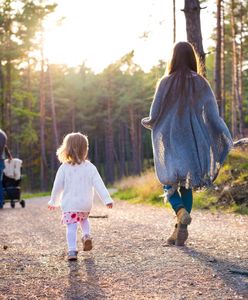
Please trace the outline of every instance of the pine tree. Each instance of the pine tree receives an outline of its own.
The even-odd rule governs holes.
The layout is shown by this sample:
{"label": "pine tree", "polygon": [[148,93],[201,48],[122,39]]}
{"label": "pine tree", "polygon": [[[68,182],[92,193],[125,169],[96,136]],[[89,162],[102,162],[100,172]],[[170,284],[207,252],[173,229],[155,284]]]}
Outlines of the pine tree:
{"label": "pine tree", "polygon": [[187,39],[194,47],[199,56],[200,59],[204,70],[205,66],[205,53],[203,49],[202,38],[201,28],[200,15],[200,11],[201,9],[199,0],[185,0],[185,5],[183,10],[185,15],[186,21],[186,25]]}

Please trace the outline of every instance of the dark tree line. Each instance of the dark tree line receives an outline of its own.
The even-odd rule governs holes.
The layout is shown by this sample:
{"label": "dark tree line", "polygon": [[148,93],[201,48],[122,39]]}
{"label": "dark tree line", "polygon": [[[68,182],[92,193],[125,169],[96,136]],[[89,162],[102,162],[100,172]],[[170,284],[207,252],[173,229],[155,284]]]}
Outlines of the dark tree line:
{"label": "dark tree line", "polygon": [[223,116],[230,125],[232,133],[235,138],[242,137],[246,135],[248,104],[247,82],[248,70],[247,66],[248,58],[248,53],[247,49],[248,41],[248,1],[226,0],[217,0],[216,19],[216,30],[213,37],[216,41],[215,56],[215,72],[214,81],[215,91],[221,115]]}
{"label": "dark tree line", "polygon": [[[116,179],[133,174],[138,174],[152,164],[152,150],[149,132],[141,127],[140,119],[148,114],[157,81],[165,72],[165,62],[161,61],[146,74],[133,60],[134,52],[132,51],[104,69],[101,73],[96,74],[84,64],[74,68],[51,64],[43,57],[42,40],[42,25],[44,18],[55,10],[56,6],[45,4],[45,2],[20,0],[16,1],[3,0],[0,7],[0,92],[1,126],[7,133],[13,154],[24,161],[25,184],[27,189],[49,189],[58,165],[56,150],[64,135],[72,131],[80,131],[88,135],[90,143],[89,157],[101,172],[107,183],[113,183]],[[248,59],[247,1],[219,1],[216,12],[217,26],[213,36],[217,45],[207,57],[203,50],[201,33],[199,32],[201,7],[199,1],[185,1],[184,9],[188,39],[194,46],[204,62],[206,59],[206,76],[215,86],[215,90],[221,113],[232,129],[234,136],[242,136],[248,122],[247,112],[248,104],[248,80],[247,63]],[[39,56],[32,55],[33,51],[40,52]],[[12,4],[18,2],[18,7]],[[175,7],[176,1],[172,1]],[[174,17],[174,29],[176,24]]]}

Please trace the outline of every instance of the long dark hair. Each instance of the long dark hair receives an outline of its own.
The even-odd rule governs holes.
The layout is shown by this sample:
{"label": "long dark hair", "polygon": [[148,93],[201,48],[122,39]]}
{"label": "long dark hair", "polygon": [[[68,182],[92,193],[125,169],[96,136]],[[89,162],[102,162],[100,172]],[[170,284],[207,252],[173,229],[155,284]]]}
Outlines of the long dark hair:
{"label": "long dark hair", "polygon": [[200,60],[197,54],[194,49],[193,45],[188,42],[179,42],[174,45],[170,61],[167,64],[166,71],[166,75],[173,75],[177,82],[178,88],[183,96],[186,88],[185,84],[187,79],[192,71],[197,73],[201,75],[203,74],[203,69],[201,65]]}
{"label": "long dark hair", "polygon": [[[201,65],[200,60],[192,45],[187,42],[179,42],[174,45],[172,53],[171,58],[167,64],[165,76],[171,76],[170,85],[168,90],[167,95],[164,95],[164,101],[166,97],[165,103],[161,108],[160,115],[163,115],[167,109],[166,108],[171,107],[174,103],[175,98],[173,94],[174,92],[179,93],[180,99],[180,105],[178,109],[178,114],[181,116],[187,104],[194,105],[194,102],[192,97],[189,98],[189,95],[195,94],[196,90],[194,78],[194,74],[192,74],[192,71],[202,76],[203,74],[203,69]],[[168,98],[168,94],[171,94]],[[191,93],[189,94],[190,89]]]}

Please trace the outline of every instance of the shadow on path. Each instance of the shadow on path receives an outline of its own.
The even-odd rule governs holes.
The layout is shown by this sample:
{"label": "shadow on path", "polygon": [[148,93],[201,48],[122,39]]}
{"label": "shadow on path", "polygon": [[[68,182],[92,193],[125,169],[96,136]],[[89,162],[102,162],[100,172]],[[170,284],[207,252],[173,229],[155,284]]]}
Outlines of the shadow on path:
{"label": "shadow on path", "polygon": [[69,271],[68,278],[68,287],[65,292],[64,299],[69,300],[78,300],[85,299],[89,300],[98,299],[106,299],[105,293],[103,291],[100,286],[96,268],[95,263],[93,258],[86,258],[82,261],[76,261],[68,262],[68,267]]}
{"label": "shadow on path", "polygon": [[245,297],[243,298],[248,299],[248,283],[247,270],[242,263],[240,265],[224,259],[220,259],[203,252],[194,249],[189,247],[183,247],[181,250],[186,254],[204,264],[208,267],[213,269],[214,273],[228,286],[233,290],[239,295]]}

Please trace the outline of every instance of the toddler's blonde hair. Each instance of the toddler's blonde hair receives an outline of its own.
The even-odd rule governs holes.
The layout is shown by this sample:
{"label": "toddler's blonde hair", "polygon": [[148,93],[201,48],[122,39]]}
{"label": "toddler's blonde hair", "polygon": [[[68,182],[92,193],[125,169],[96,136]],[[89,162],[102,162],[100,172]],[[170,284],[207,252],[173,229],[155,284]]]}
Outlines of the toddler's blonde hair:
{"label": "toddler's blonde hair", "polygon": [[58,148],[56,153],[60,162],[63,163],[68,163],[73,165],[77,164],[81,164],[82,162],[86,160],[88,153],[88,140],[87,136],[82,134],[79,132],[75,133],[71,133],[66,135],[63,140],[62,145]]}

